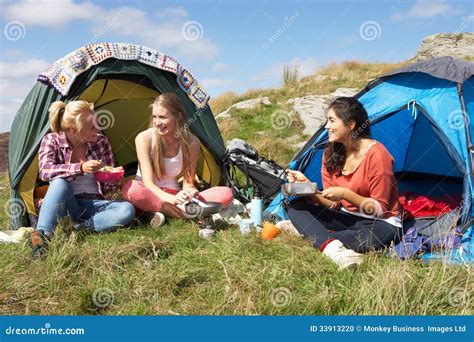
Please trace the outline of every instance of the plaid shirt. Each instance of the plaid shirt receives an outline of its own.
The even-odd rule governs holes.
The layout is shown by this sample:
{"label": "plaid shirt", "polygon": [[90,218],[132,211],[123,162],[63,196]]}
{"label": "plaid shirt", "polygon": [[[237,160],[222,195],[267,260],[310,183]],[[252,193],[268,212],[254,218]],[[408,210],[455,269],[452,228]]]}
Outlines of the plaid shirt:
{"label": "plaid shirt", "polygon": [[[50,181],[56,178],[64,178],[68,181],[74,180],[76,175],[81,175],[81,163],[71,163],[72,150],[64,132],[58,133],[50,133],[44,136],[41,142],[39,153],[39,178],[45,181]],[[86,160],[99,160],[105,165],[114,166],[113,154],[111,146],[108,140],[105,136],[98,134],[98,138],[97,142],[89,143],[87,145]],[[100,193],[105,196],[105,194],[116,190],[116,185],[107,183],[101,183],[97,182]]]}

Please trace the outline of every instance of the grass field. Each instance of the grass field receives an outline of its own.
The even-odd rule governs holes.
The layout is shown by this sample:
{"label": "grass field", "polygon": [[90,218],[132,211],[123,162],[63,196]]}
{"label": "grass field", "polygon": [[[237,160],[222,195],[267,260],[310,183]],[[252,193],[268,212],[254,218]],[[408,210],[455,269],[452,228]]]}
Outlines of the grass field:
{"label": "grass field", "polygon": [[[359,314],[432,315],[473,314],[472,277],[469,269],[459,266],[448,266],[440,263],[424,264],[418,261],[401,262],[378,253],[366,255],[364,264],[355,271],[338,271],[334,264],[312,248],[309,243],[295,236],[282,234],[272,241],[263,241],[255,235],[242,236],[237,228],[232,226],[225,227],[210,241],[199,238],[196,223],[175,220],[158,229],[139,227],[101,235],[67,232],[67,225],[61,226],[53,241],[47,259],[39,261],[29,259],[29,248],[20,244],[0,244],[0,270],[2,277],[0,284],[0,314],[71,314],[248,315],[308,315],[321,314],[350,315]],[[2,191],[1,203],[4,208],[9,193]],[[7,225],[8,218],[3,211],[0,218],[3,227]],[[6,186],[6,177],[2,176],[0,186]]]}
{"label": "grass field", "polygon": [[[264,241],[254,234],[242,236],[236,226],[224,226],[211,241],[199,238],[197,225],[191,221],[171,220],[158,230],[144,226],[101,235],[70,232],[67,223],[59,226],[46,259],[39,261],[29,259],[29,248],[21,244],[0,244],[0,314],[27,314],[186,315],[461,315],[474,313],[472,269],[461,266],[451,266],[440,263],[425,264],[417,260],[401,261],[390,258],[382,252],[365,255],[363,264],[355,271],[348,270],[338,271],[336,266],[301,238],[283,232],[273,241]],[[219,122],[225,140],[238,137],[248,140],[261,154],[286,165],[296,151],[286,140],[302,131],[302,124],[296,116],[284,129],[276,131],[269,123],[273,112],[286,109],[283,104],[286,99],[308,93],[321,94],[333,91],[338,87],[361,87],[371,78],[390,69],[395,65],[368,65],[355,62],[348,62],[338,65],[332,65],[290,87],[267,90],[254,90],[240,96],[227,94],[214,100],[212,110],[216,113],[239,101],[258,96],[269,96],[272,106],[233,113],[233,119]],[[8,228],[8,178],[0,174],[0,224],[3,230]],[[328,76],[323,82],[316,79],[317,74]]]}

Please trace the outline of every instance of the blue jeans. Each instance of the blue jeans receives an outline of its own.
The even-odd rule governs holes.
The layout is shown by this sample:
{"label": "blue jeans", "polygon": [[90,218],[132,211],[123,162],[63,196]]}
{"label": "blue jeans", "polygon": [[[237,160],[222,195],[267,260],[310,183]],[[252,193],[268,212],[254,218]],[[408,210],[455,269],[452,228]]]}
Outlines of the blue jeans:
{"label": "blue jeans", "polygon": [[43,231],[44,235],[51,237],[59,220],[68,216],[76,223],[75,228],[87,228],[92,229],[98,232],[103,232],[113,230],[131,223],[135,216],[135,208],[131,203],[124,201],[115,201],[88,199],[78,199],[74,196],[72,185],[66,179],[58,178],[51,181],[40,210],[38,222],[36,229]]}

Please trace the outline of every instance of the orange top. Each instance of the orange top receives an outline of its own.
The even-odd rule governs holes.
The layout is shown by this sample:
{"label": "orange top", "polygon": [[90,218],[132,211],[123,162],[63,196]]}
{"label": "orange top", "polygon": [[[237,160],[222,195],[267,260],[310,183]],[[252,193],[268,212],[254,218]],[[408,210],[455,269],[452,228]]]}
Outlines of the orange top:
{"label": "orange top", "polygon": [[[369,149],[358,167],[351,174],[343,174],[339,176],[329,174],[325,166],[326,159],[323,154],[322,177],[323,185],[324,189],[335,186],[347,188],[364,197],[369,197],[378,201],[381,207],[383,215],[380,218],[385,219],[400,215],[397,182],[394,175],[393,168],[394,158],[380,142],[376,141]],[[359,212],[359,208],[344,200],[339,201],[348,211]]]}

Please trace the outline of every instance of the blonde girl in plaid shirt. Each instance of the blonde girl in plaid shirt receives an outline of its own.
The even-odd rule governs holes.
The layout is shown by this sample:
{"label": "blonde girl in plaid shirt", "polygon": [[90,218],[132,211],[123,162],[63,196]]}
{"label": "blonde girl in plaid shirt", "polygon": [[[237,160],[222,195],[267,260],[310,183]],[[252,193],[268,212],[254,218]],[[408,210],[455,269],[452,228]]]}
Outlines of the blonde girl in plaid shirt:
{"label": "blonde girl in plaid shirt", "polygon": [[[37,242],[44,247],[44,242],[51,238],[58,222],[62,218],[68,216],[74,221],[77,228],[87,228],[100,232],[109,231],[130,224],[134,218],[135,212],[133,205],[125,201],[107,201],[105,195],[114,188],[111,184],[98,183],[92,175],[104,165],[114,166],[112,149],[108,139],[99,133],[93,104],[81,100],[67,103],[60,101],[54,102],[49,109],[49,115],[52,132],[46,135],[42,140],[39,152],[39,178],[49,182],[49,188],[41,205],[37,227],[31,240]],[[38,245],[33,244],[34,251]]]}

